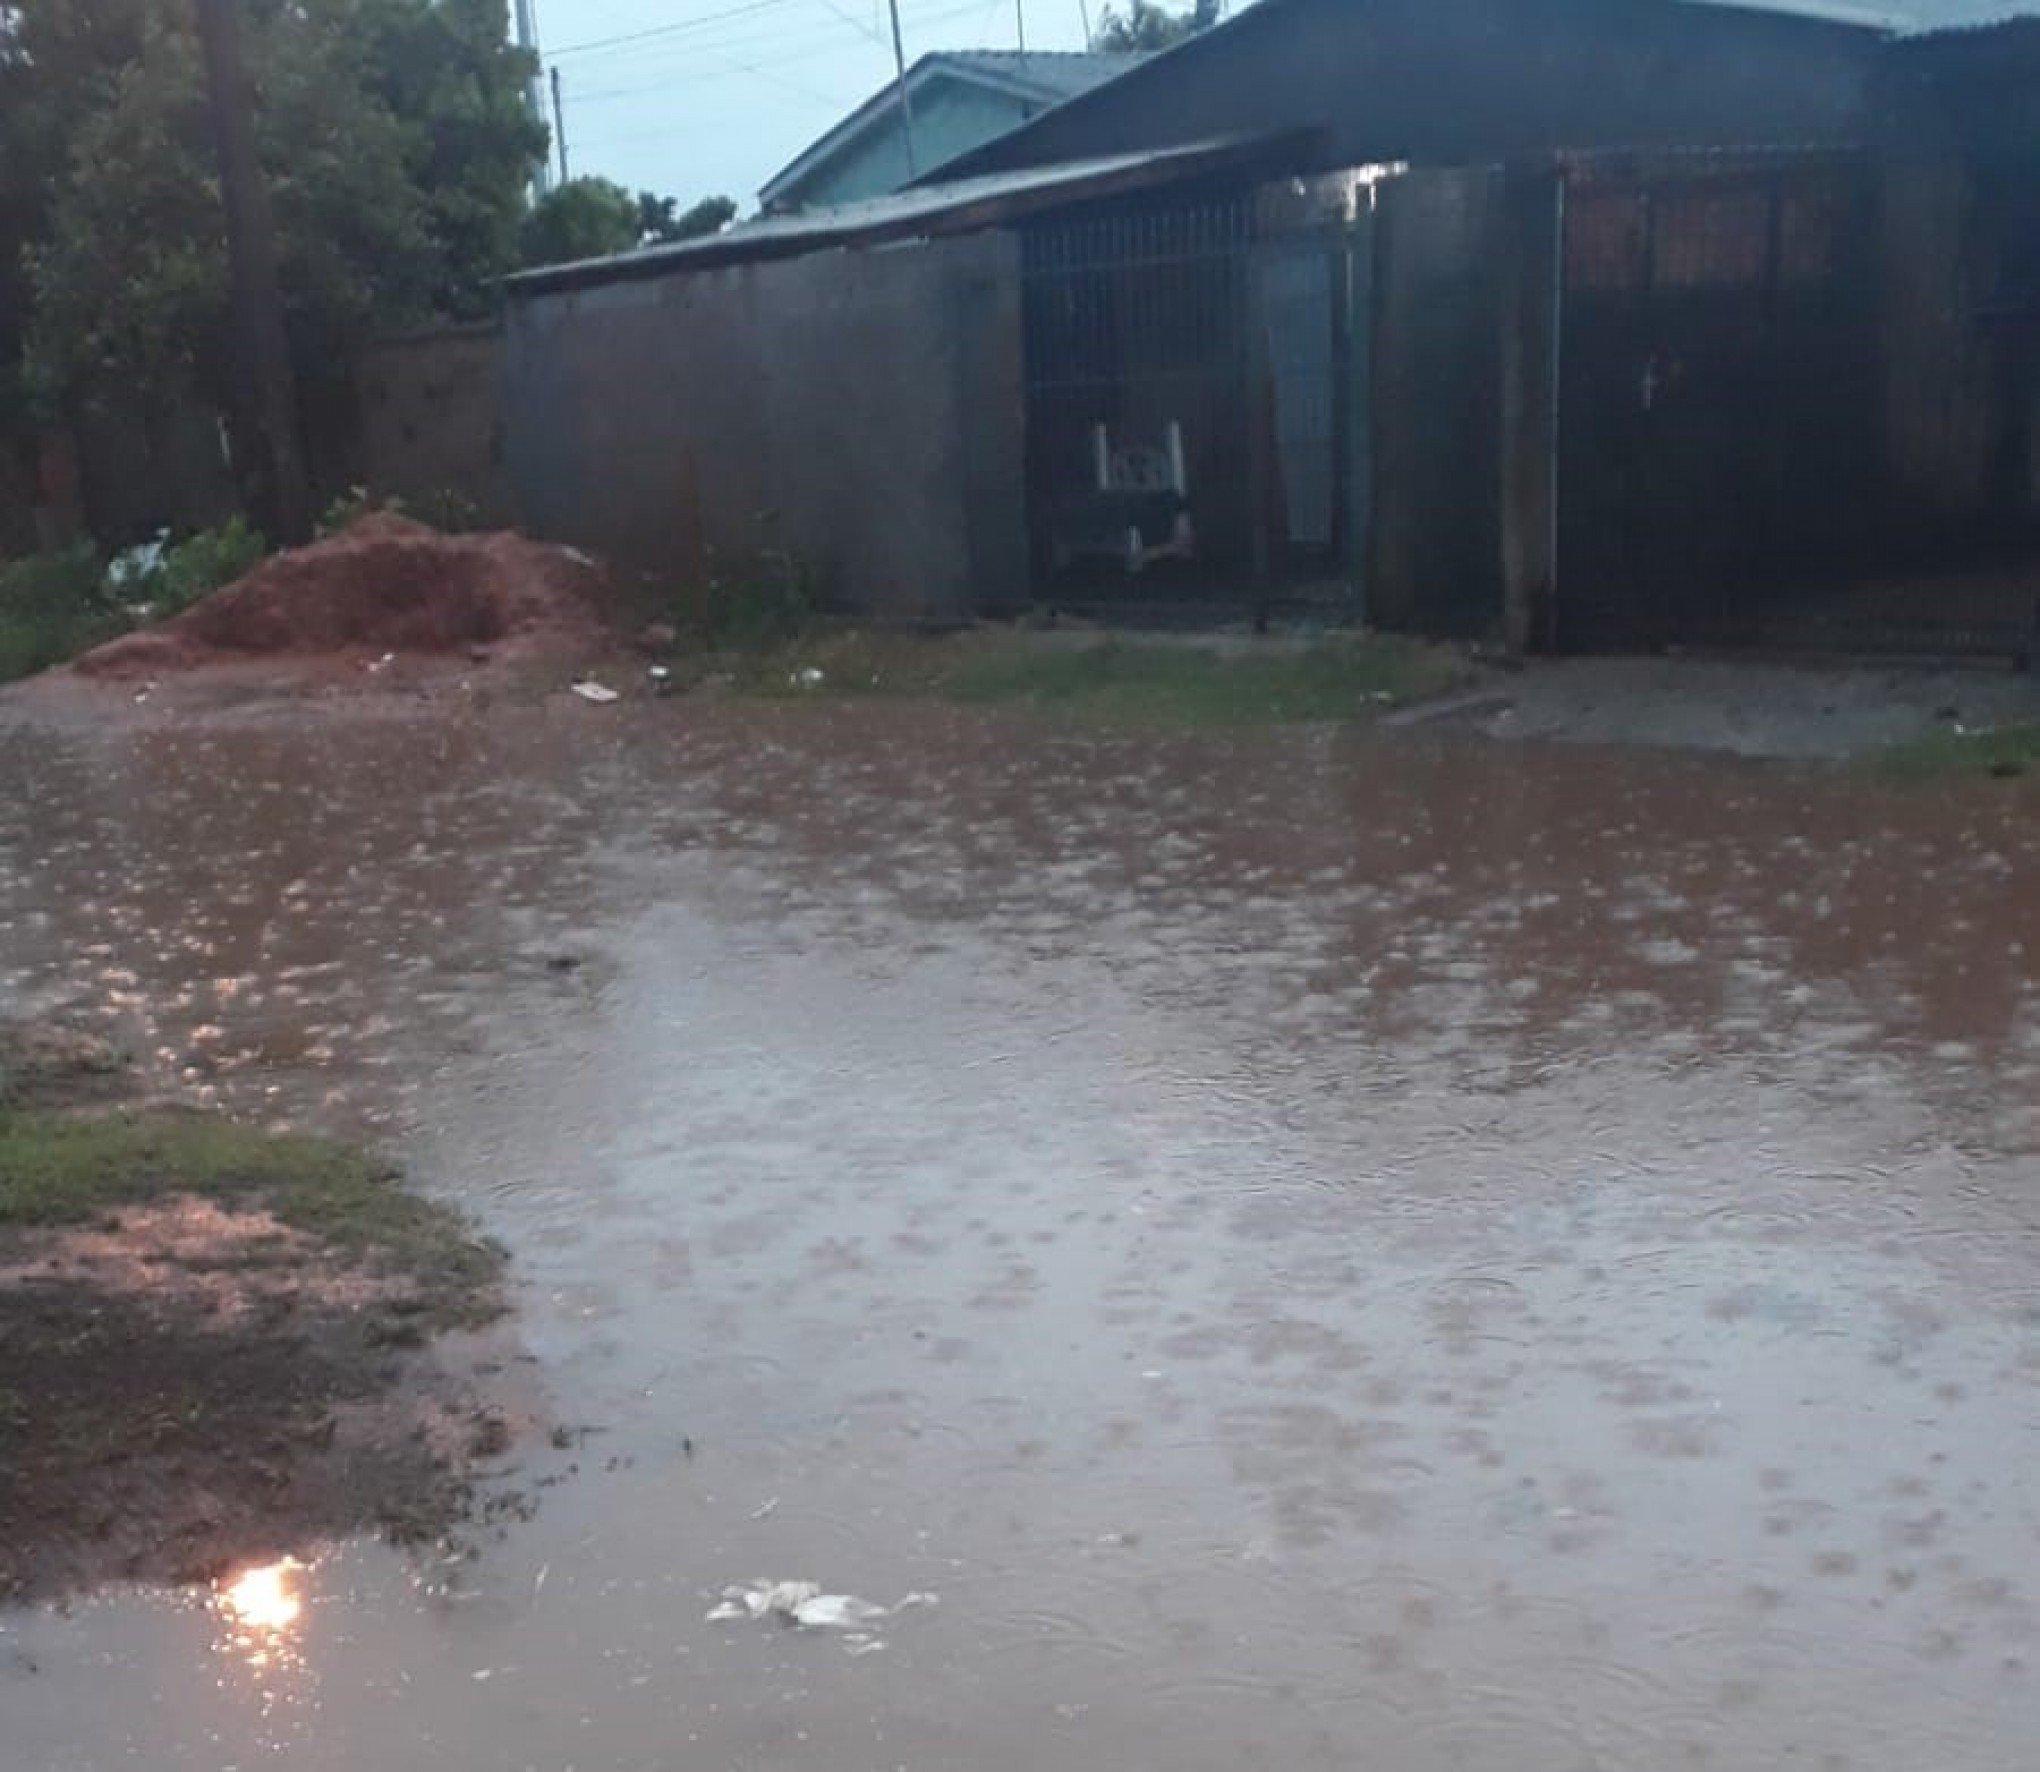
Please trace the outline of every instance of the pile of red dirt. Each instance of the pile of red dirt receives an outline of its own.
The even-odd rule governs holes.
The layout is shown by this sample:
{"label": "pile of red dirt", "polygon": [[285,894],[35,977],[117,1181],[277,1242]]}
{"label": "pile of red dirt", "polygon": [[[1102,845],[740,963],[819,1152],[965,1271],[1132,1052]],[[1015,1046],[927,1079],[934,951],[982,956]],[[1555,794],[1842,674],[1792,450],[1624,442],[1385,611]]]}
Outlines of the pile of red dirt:
{"label": "pile of red dirt", "polygon": [[237,660],[314,658],[335,655],[444,655],[496,659],[586,650],[602,643],[607,582],[601,568],[582,554],[507,532],[451,536],[391,513],[374,513],[333,536],[275,556],[170,620],[115,640],[81,657],[74,668],[87,676],[154,676]]}

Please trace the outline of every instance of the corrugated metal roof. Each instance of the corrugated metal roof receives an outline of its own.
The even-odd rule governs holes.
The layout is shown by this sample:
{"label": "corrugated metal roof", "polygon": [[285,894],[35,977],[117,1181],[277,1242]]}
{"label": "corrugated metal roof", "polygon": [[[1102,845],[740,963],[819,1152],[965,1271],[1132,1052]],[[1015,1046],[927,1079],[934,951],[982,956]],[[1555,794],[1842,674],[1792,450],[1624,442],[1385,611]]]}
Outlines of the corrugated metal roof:
{"label": "corrugated metal roof", "polygon": [[2040,15],[2040,0],[1680,0],[1686,4],[1701,4],[1803,17],[1837,23],[1859,25],[1900,35],[1916,35],[1951,29],[1966,29]]}
{"label": "corrugated metal roof", "polygon": [[[1225,54],[1242,33],[1282,28],[1282,16],[1307,4],[1310,0],[1238,0],[1218,23],[1146,58],[1115,81],[1067,99],[1062,106],[1027,121],[1009,133],[957,157],[951,164],[961,170],[999,159],[1017,147],[1022,152],[1035,133],[1074,113],[1085,115],[1115,102],[1121,93],[1165,82],[1187,61]],[[2040,10],[2040,0],[1633,0],[1638,7],[1674,5],[1803,18],[1810,23],[1894,35],[1947,28],[1964,8],[2001,15]],[[1537,0],[1516,0],[1516,5],[1532,6]],[[1345,0],[1348,5],[1363,6],[1367,0]],[[928,178],[943,177],[940,168]]]}
{"label": "corrugated metal roof", "polygon": [[837,246],[874,244],[991,227],[1071,201],[1177,182],[1211,171],[1277,163],[1301,138],[1298,132],[1282,131],[1053,164],[923,186],[821,209],[741,223],[714,236],[607,257],[533,269],[503,280],[514,297],[799,254]]}
{"label": "corrugated metal roof", "polygon": [[1908,35],[1924,35],[1944,31],[1967,30],[2040,17],[2040,4],[2028,4],[2018,0],[1914,0],[1904,6],[1900,29]]}
{"label": "corrugated metal roof", "polygon": [[939,58],[947,63],[981,69],[1032,87],[1045,97],[1066,98],[1087,90],[1125,72],[1144,57],[1138,53],[1087,51],[1054,52],[975,49],[938,52]]}

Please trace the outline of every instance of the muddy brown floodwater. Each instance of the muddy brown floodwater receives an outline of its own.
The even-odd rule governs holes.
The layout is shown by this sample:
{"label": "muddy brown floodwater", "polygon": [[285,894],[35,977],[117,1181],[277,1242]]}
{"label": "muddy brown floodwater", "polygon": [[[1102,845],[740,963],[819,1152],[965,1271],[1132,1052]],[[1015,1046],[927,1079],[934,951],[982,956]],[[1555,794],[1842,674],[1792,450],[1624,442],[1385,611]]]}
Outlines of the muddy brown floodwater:
{"label": "muddy brown floodwater", "polygon": [[[532,1368],[578,1443],[512,1453],[536,1514],[452,1569],[367,1542],[312,1548],[217,1595],[114,1590],[65,1610],[0,1614],[0,1759],[27,1772],[230,1767],[988,1772],[1096,1768],[1541,1772],[1772,1767],[2004,1772],[2040,1741],[2040,994],[2040,816],[2021,790],[1896,791],[1837,775],[1670,757],[1297,732],[1221,738],[1069,733],[930,707],[663,704],[294,721],[256,708],[212,721],[0,728],[0,993],[33,1012],[109,1002],[141,1049],[225,1103],[381,1137],[511,1247]],[[840,1634],[704,1620],[724,1584],[796,1577],[882,1602],[933,1592],[857,1654]]]}

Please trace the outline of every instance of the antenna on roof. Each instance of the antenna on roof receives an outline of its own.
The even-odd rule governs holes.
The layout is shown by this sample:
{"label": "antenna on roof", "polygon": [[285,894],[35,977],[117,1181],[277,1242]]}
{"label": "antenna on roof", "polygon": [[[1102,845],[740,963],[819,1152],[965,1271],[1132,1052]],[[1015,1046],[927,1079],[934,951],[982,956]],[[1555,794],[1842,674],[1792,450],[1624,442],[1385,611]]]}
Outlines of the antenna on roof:
{"label": "antenna on roof", "polygon": [[892,39],[895,56],[897,87],[901,107],[904,145],[909,180],[917,177],[913,116],[903,51],[898,0],[888,0]]}
{"label": "antenna on roof", "polygon": [[1024,0],[1015,0],[1017,43],[1019,53],[1026,53],[1026,44]]}

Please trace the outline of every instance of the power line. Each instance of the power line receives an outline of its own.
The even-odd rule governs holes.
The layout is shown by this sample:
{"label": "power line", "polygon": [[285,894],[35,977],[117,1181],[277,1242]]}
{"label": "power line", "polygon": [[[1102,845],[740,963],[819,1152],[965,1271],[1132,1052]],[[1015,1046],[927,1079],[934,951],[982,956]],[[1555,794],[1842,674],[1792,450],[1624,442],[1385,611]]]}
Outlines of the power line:
{"label": "power line", "polygon": [[[742,66],[752,71],[774,69],[826,55],[839,55],[844,51],[841,43],[828,43],[763,61],[733,62],[728,49],[702,50],[697,54],[715,57],[721,65],[713,67],[700,67],[627,86],[606,88],[573,95],[573,103],[582,106],[644,96],[678,87],[727,78],[731,66]],[[832,96],[830,103],[840,102]]]}
{"label": "power line", "polygon": [[885,41],[883,34],[872,26],[866,24],[832,0],[822,0],[822,4],[832,13],[882,47]]}
{"label": "power line", "polygon": [[683,33],[726,19],[745,16],[792,4],[796,0],[750,0],[747,4],[661,26],[605,38],[589,40],[555,49],[552,53],[554,57],[584,53],[595,50],[624,46]]}
{"label": "power line", "polygon": [[[560,54],[577,53],[593,59],[628,56],[634,68],[654,57],[685,56],[704,46],[687,33],[796,3],[792,0],[752,0],[749,5],[624,36],[589,40],[548,55],[548,61]],[[830,0],[817,0],[831,15],[829,19],[777,20],[757,19],[752,29],[739,22],[732,33],[716,32],[712,41],[725,47],[763,46],[806,39],[816,27],[828,28],[839,22],[882,47],[889,47],[889,38]],[[952,6],[928,13],[902,9],[902,24],[913,30],[960,16],[973,8]]]}
{"label": "power line", "polygon": [[[716,67],[684,66],[675,72],[623,85],[568,93],[573,105],[580,107],[646,95],[706,80],[726,78],[731,67],[769,77],[771,70],[820,57],[846,55],[851,48],[840,38],[795,48],[784,54],[768,56],[757,53],[781,42],[802,43],[802,38],[776,36],[764,39],[748,38],[719,39],[715,42],[672,45],[659,54],[684,56],[690,64],[712,59],[722,64]],[[923,28],[975,14],[981,24],[1005,0],[985,0],[981,10],[978,0],[967,0],[922,16],[904,15],[903,21]],[[889,52],[889,46],[880,38],[872,46]],[[830,96],[829,103],[840,102],[841,94]],[[753,52],[747,60],[741,56],[746,49]],[[634,69],[645,58],[634,58]]]}
{"label": "power line", "polygon": [[[840,108],[841,94],[828,94],[775,74],[774,69],[823,55],[845,53],[846,47],[840,39],[796,49],[776,57],[745,60],[728,52],[754,42],[763,48],[774,42],[800,42],[803,33],[790,32],[759,38],[719,38],[713,43],[689,42],[662,45],[651,53],[715,60],[719,66],[690,68],[651,82],[579,94],[568,91],[569,104],[587,106],[747,75],[774,85],[809,102]],[[943,6],[927,13],[902,12],[902,23],[921,29],[975,15],[978,33],[1003,0],[963,0],[963,4]],[[611,149],[672,138],[698,130],[698,123],[677,123],[651,129],[630,131],[620,135],[581,135],[578,143],[584,155],[593,149]],[[845,25],[857,23],[829,5]],[[760,10],[755,4],[737,11]]]}
{"label": "power line", "polygon": [[[825,41],[812,41],[814,35],[719,39],[712,43],[684,43],[665,46],[613,65],[606,61],[580,64],[581,78],[599,82],[607,68],[611,79],[627,79],[622,87],[594,87],[576,96],[576,102],[587,102],[615,91],[634,92],[656,91],[662,82],[682,83],[698,74],[713,74],[716,70],[702,66],[715,55],[743,55],[776,63],[830,55],[847,58],[880,46],[848,37],[830,21],[824,21]],[[795,45],[782,55],[773,53],[784,45]]]}

